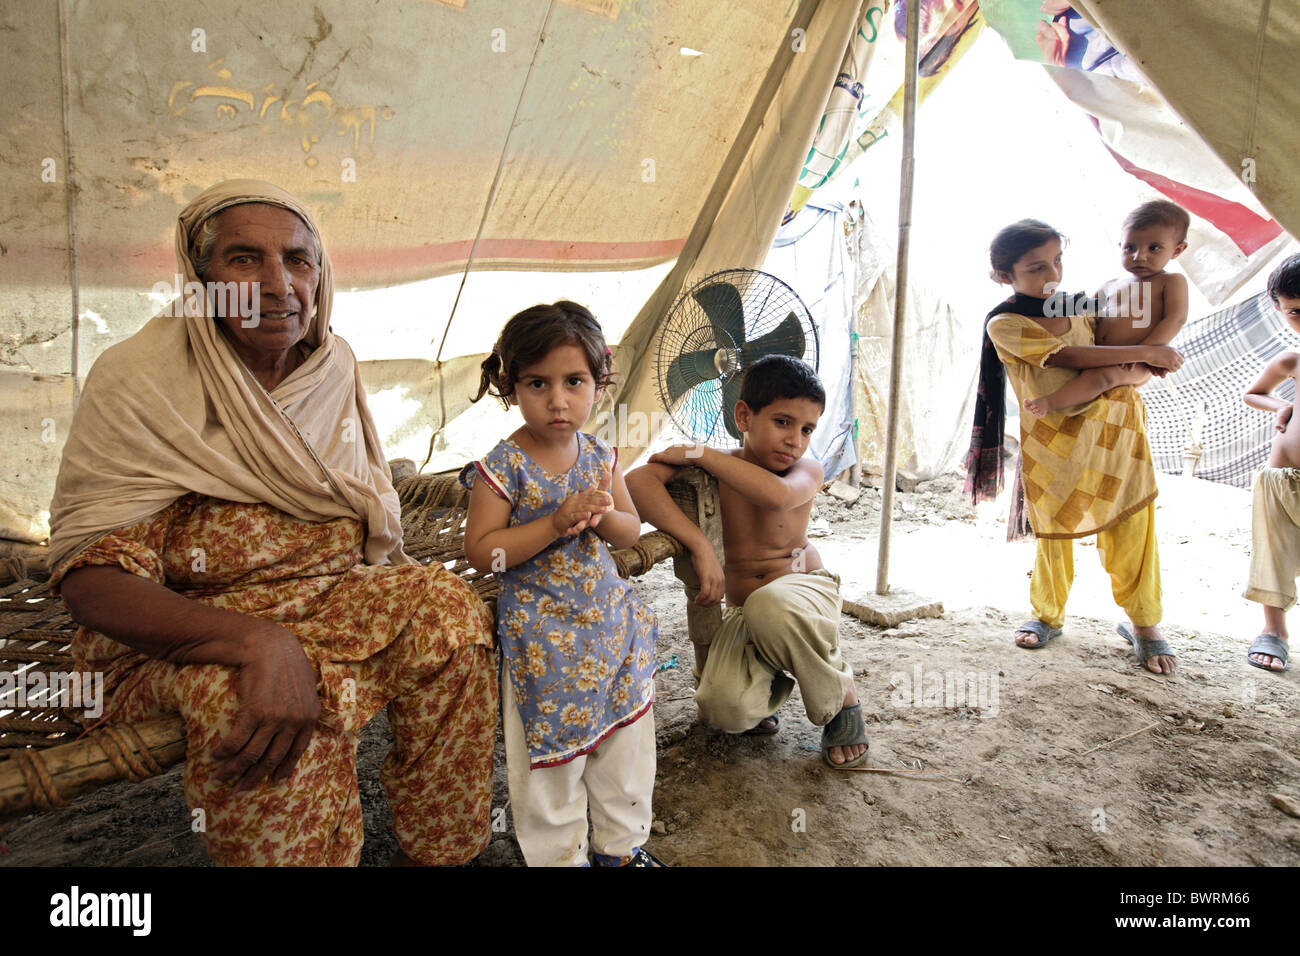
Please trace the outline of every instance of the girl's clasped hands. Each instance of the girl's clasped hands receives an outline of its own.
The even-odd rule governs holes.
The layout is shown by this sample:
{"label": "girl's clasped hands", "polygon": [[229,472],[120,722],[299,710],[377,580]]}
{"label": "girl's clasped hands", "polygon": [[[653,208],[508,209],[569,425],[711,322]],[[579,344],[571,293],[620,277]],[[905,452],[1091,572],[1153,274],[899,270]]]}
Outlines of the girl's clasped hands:
{"label": "girl's clasped hands", "polygon": [[569,536],[577,534],[588,528],[595,528],[599,523],[603,514],[613,510],[615,506],[613,497],[609,490],[612,482],[612,475],[607,468],[600,481],[588,489],[572,494],[566,498],[552,515],[553,526],[560,536]]}

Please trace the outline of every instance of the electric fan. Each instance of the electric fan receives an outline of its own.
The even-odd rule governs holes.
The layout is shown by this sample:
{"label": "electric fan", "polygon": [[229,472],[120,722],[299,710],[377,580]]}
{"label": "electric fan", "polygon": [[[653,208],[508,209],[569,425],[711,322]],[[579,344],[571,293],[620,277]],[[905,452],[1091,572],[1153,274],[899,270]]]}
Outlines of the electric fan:
{"label": "electric fan", "polygon": [[739,447],[741,436],[733,415],[745,371],[764,355],[781,354],[803,359],[816,371],[819,351],[816,329],[806,306],[790,287],[772,275],[757,270],[735,269],[710,274],[682,294],[670,311],[659,338],[656,356],[656,378],[661,401],[677,427],[694,442],[718,447]]}

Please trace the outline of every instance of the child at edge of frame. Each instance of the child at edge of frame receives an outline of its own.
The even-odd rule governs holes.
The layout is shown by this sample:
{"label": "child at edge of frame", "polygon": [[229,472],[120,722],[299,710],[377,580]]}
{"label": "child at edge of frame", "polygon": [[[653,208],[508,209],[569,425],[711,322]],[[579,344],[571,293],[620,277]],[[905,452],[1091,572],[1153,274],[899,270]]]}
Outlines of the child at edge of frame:
{"label": "child at edge of frame", "polygon": [[[1295,578],[1300,571],[1300,427],[1292,427],[1294,404],[1271,394],[1284,380],[1300,381],[1300,352],[1288,350],[1275,357],[1243,397],[1247,406],[1275,414],[1275,431],[1268,463],[1257,470],[1252,483],[1252,551],[1248,582],[1243,597],[1263,605],[1264,628],[1247,651],[1247,661],[1257,668],[1280,672],[1286,669],[1289,655],[1289,639],[1285,614],[1297,601]],[[1300,335],[1300,254],[1290,256],[1269,275],[1267,287],[1271,301],[1291,329]]]}

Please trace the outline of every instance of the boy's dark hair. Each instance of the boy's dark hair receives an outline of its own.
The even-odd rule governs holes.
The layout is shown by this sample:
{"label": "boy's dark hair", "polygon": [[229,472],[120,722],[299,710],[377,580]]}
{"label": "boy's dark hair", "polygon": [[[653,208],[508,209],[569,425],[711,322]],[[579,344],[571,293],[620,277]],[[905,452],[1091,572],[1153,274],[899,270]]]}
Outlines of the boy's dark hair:
{"label": "boy's dark hair", "polygon": [[1156,226],[1165,226],[1174,229],[1177,243],[1185,241],[1190,223],[1189,213],[1171,200],[1150,200],[1138,206],[1127,215],[1123,223],[1123,230],[1145,229]]}
{"label": "boy's dark hair", "polygon": [[1053,239],[1059,240],[1064,244],[1066,240],[1060,232],[1046,223],[1035,219],[1023,219],[1001,229],[993,239],[989,249],[991,266],[994,272],[1012,273],[1016,262],[1027,253]]}
{"label": "boy's dark hair", "polygon": [[1269,276],[1267,282],[1267,289],[1274,306],[1280,306],[1279,296],[1285,295],[1289,298],[1300,298],[1300,254],[1293,254],[1283,261]]}
{"label": "boy's dark hair", "polygon": [[491,354],[482,362],[478,393],[471,400],[477,402],[486,392],[499,399],[507,409],[522,370],[540,361],[556,346],[572,344],[582,349],[598,389],[612,384],[613,362],[599,323],[588,309],[571,301],[561,300],[551,304],[539,304],[517,313],[504,326]]}
{"label": "boy's dark hair", "polygon": [[740,398],[755,413],[775,401],[782,399],[806,398],[816,402],[824,409],[826,404],[825,391],[816,373],[808,363],[787,355],[775,354],[761,358],[746,370],[742,383]]}

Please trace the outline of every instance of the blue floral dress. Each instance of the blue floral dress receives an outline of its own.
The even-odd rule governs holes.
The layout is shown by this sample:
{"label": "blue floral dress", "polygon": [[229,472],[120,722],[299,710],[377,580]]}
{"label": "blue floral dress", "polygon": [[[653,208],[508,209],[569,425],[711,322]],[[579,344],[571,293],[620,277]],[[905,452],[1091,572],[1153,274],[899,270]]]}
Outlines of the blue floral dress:
{"label": "blue floral dress", "polygon": [[[655,616],[618,574],[606,542],[589,529],[557,540],[534,557],[500,574],[497,630],[528,745],[531,768],[559,765],[594,749],[607,735],[645,715],[653,700]],[[566,475],[546,473],[522,448],[509,439],[500,442],[486,457],[465,467],[460,479],[468,488],[481,477],[495,493],[511,504],[510,527],[552,514],[569,495],[593,487],[617,462],[616,450],[592,435],[578,432],[579,456]]]}

